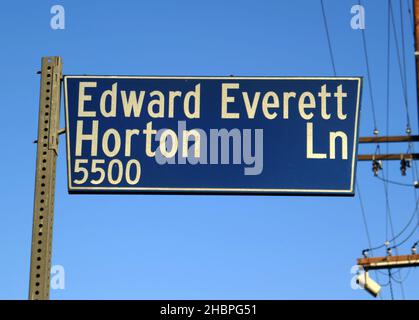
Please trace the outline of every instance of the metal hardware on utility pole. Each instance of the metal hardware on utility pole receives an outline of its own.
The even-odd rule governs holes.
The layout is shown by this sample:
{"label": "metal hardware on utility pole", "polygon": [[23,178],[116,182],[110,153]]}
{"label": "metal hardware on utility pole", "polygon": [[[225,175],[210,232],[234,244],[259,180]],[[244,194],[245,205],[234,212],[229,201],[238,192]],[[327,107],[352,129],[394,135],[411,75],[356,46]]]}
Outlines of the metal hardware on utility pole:
{"label": "metal hardware on utility pole", "polygon": [[42,57],[42,63],[40,93],[40,98],[38,127],[36,168],[33,223],[30,270],[29,300],[44,300],[49,299],[52,244],[55,190],[56,168],[56,161],[58,153],[58,140],[60,120],[60,97],[62,73],[62,62],[60,57]]}

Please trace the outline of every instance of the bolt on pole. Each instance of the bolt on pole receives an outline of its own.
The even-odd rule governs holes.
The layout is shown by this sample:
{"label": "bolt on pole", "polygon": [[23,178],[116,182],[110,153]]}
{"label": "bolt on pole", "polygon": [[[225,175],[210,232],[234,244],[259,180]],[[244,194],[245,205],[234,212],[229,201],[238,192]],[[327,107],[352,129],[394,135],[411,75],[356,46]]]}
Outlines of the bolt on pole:
{"label": "bolt on pole", "polygon": [[37,145],[36,170],[32,238],[30,271],[29,300],[49,300],[52,244],[55,190],[56,168],[56,161],[58,154],[58,140],[60,120],[60,105],[62,70],[62,63],[60,57],[42,57],[39,115]]}

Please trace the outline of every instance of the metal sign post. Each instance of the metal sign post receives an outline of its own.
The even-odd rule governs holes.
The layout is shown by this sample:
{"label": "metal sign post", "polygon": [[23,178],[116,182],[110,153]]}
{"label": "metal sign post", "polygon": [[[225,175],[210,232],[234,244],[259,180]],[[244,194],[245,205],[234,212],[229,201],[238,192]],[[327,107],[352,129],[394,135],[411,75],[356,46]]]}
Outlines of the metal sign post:
{"label": "metal sign post", "polygon": [[56,170],[56,161],[58,153],[58,146],[60,103],[60,96],[62,72],[62,63],[60,57],[42,57],[42,64],[39,114],[37,148],[36,172],[34,206],[34,211],[31,254],[29,299],[49,299],[52,241]]}

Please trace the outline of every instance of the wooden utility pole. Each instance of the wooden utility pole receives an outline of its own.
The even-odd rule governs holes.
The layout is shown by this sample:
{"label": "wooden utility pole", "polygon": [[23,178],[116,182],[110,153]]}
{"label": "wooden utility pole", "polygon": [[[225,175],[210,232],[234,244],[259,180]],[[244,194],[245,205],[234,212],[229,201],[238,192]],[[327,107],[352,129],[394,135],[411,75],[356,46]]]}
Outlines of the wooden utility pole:
{"label": "wooden utility pole", "polygon": [[[419,102],[419,60],[419,8],[419,0],[413,0],[413,5],[414,25],[414,34],[415,52],[416,72],[417,93],[417,102]],[[419,103],[418,104],[418,118],[419,116]]]}
{"label": "wooden utility pole", "polygon": [[33,300],[38,299],[44,300],[49,299],[52,244],[53,224],[55,189],[56,167],[56,161],[58,153],[58,141],[60,118],[60,96],[62,72],[62,65],[60,57],[43,57],[42,62],[38,129],[36,171],[32,238],[30,272],[29,299]]}

